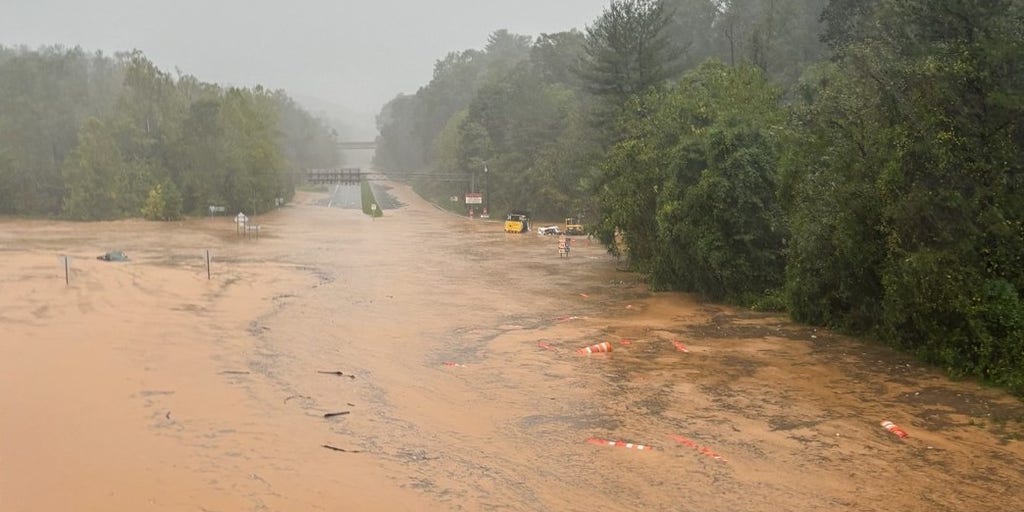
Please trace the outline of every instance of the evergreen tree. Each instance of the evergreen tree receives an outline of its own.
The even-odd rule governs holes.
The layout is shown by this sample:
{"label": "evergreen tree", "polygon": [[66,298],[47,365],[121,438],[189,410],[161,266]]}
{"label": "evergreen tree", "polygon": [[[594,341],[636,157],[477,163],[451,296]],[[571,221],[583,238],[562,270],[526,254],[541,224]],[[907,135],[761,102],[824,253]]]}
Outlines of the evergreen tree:
{"label": "evergreen tree", "polygon": [[666,31],[672,19],[664,0],[613,0],[598,20],[586,29],[585,58],[581,70],[585,89],[603,100],[603,114],[598,122],[606,126],[623,112],[629,99],[641,94],[653,87],[661,85],[678,73],[679,50],[674,46]]}

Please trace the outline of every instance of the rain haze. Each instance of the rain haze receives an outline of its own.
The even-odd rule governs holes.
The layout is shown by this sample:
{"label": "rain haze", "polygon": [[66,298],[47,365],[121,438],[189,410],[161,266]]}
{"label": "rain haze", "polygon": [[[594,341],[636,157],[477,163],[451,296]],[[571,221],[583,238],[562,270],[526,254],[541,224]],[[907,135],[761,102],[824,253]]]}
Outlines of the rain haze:
{"label": "rain haze", "polygon": [[530,36],[584,27],[599,16],[607,0],[526,0],[498,2],[467,0],[354,2],[323,0],[300,0],[289,2],[248,1],[244,0],[153,2],[126,0],[5,2],[4,15],[0,20],[0,44],[10,46],[25,45],[32,48],[44,45],[80,46],[87,51],[101,50],[106,53],[138,49],[164,70],[193,75],[200,79],[225,85],[279,87],[317,113],[326,112],[346,129],[342,136],[367,138],[375,134],[373,119],[381,105],[399,93],[411,93],[430,79],[434,62],[449,52],[483,47],[490,33],[500,28]]}
{"label": "rain haze", "polygon": [[429,2],[317,0],[0,0],[0,512],[318,512],[485,511],[522,512],[1024,511],[1024,4],[1024,0],[444,0]]}

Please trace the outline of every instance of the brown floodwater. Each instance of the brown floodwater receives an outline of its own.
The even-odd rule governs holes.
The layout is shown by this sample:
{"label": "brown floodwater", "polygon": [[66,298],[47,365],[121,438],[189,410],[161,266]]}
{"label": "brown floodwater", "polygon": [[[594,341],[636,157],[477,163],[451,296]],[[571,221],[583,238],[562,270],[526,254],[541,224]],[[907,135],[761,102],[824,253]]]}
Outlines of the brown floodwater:
{"label": "brown floodwater", "polygon": [[[466,219],[436,210],[399,184],[391,191],[406,205],[374,221],[357,211],[317,206],[315,194],[261,218],[260,240],[240,239],[228,218],[196,219],[178,223],[116,222],[92,224],[0,219],[0,511],[333,511],[337,510],[682,511],[979,511],[1024,509],[1024,404],[1004,393],[969,382],[952,382],[936,370],[880,347],[800,325],[780,317],[709,304],[685,294],[652,293],[597,244],[577,238],[569,258],[559,258],[555,237],[503,234],[500,223]],[[97,261],[94,256],[115,248],[128,252],[127,263]],[[612,353],[580,356],[576,349],[609,341]],[[879,425],[888,419],[910,434],[902,440]],[[595,444],[597,439],[641,444],[653,450]],[[58,256],[71,255],[69,286]],[[205,250],[212,252],[211,279],[207,278]]]}

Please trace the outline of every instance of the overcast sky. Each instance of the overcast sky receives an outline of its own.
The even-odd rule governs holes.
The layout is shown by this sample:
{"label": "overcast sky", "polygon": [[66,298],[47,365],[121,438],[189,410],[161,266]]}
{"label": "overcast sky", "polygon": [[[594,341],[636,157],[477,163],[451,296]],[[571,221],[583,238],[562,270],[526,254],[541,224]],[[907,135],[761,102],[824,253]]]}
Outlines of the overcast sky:
{"label": "overcast sky", "polygon": [[178,69],[206,81],[229,85],[249,86],[259,84],[275,89],[282,88],[301,101],[322,100],[344,107],[357,114],[350,124],[361,127],[356,130],[364,135],[371,120],[382,104],[401,92],[411,93],[430,79],[434,62],[450,51],[483,47],[489,34],[499,28],[531,36],[587,26],[598,17],[609,0],[511,0],[499,2],[479,0],[383,0],[358,2],[350,0],[0,0],[0,44],[7,46],[60,44],[108,53],[138,48],[166,72]]}

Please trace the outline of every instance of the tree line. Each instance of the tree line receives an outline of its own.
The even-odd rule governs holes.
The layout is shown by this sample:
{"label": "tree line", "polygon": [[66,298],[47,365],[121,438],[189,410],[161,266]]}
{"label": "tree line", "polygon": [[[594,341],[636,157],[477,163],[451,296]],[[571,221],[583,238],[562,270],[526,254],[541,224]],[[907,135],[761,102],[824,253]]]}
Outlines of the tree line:
{"label": "tree line", "polygon": [[492,34],[485,48],[452,53],[436,63],[432,80],[414,94],[397,96],[380,111],[377,165],[385,170],[418,171],[417,188],[437,201],[466,191],[466,182],[485,189],[493,211],[525,207],[550,218],[583,213],[593,235],[645,275],[656,289],[684,290],[740,305],[785,310],[797,320],[875,337],[962,375],[976,376],[1024,394],[1024,170],[1024,2],[1015,0],[614,0],[586,30],[527,37],[501,30]]}
{"label": "tree line", "polygon": [[173,76],[157,67],[138,51],[108,56],[76,48],[48,47],[37,49],[0,47],[0,214],[59,217],[77,220],[102,220],[138,216],[164,220],[175,219],[186,213],[204,213],[210,204],[253,213],[268,210],[294,193],[295,169],[336,165],[337,161],[335,134],[324,122],[312,116],[281,91],[217,86],[188,75]]}

